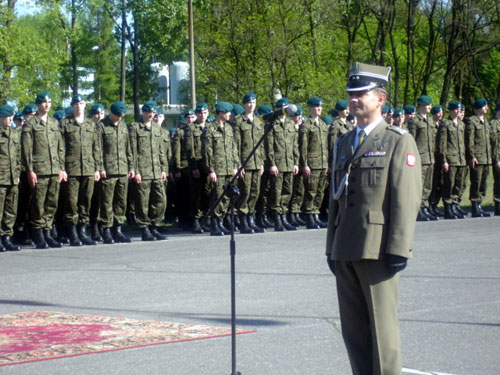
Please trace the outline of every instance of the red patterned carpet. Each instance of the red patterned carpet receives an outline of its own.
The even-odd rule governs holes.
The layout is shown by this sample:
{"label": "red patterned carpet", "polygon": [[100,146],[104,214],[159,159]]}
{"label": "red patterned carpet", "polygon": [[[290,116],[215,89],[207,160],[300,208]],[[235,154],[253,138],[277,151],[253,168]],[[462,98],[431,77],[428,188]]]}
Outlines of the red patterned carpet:
{"label": "red patterned carpet", "polygon": [[[44,311],[34,311],[0,315],[0,366],[8,365],[95,353],[171,343],[227,336],[231,334],[231,329],[219,327],[157,321],[143,321],[118,317],[118,318]],[[237,330],[237,334],[255,332],[253,331]]]}

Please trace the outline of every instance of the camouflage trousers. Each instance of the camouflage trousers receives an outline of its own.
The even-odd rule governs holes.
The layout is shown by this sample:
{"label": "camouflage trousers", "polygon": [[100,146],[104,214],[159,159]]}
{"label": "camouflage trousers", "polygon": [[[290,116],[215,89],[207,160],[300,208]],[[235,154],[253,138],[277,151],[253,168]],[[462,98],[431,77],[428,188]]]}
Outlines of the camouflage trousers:
{"label": "camouflage trousers", "polygon": [[62,190],[62,194],[64,194],[65,202],[65,206],[64,221],[66,225],[85,225],[89,223],[89,214],[92,196],[94,189],[94,176],[69,176],[66,184]]}
{"label": "camouflage trousers", "polygon": [[318,214],[323,200],[324,192],[326,181],[326,169],[313,169],[311,173],[307,179],[304,179],[305,186],[304,205],[304,214]]}
{"label": "camouflage trousers", "polygon": [[260,187],[261,179],[260,170],[246,170],[244,176],[239,178],[238,182],[238,186],[240,191],[239,199],[237,203],[238,213],[240,215],[253,215],[257,212],[255,208],[260,192]]}
{"label": "camouflage trousers", "polygon": [[467,170],[467,166],[450,166],[448,172],[444,173],[443,174],[444,185],[443,186],[442,193],[443,201],[448,204],[459,203],[461,199],[463,186]]}
{"label": "camouflage trousers", "polygon": [[276,214],[286,214],[288,210],[289,203],[292,195],[293,187],[293,172],[282,172],[281,170],[277,176],[270,176],[271,182],[271,211]]}
{"label": "camouflage trousers", "polygon": [[500,202],[500,173],[493,165],[493,174],[494,180],[493,193],[494,201],[496,202]]}
{"label": "camouflage trousers", "polygon": [[[224,190],[224,185],[230,182],[232,175],[217,175],[217,180],[215,183],[211,183],[212,186],[210,198],[210,209],[217,201],[217,200],[222,194]],[[229,197],[225,194],[224,196],[217,206],[213,209],[212,217],[223,218],[227,213],[230,201]]]}
{"label": "camouflage trousers", "polygon": [[489,172],[489,165],[476,165],[476,168],[470,168],[470,200],[473,202],[481,202],[486,195],[487,185],[487,179]]}
{"label": "camouflage trousers", "polygon": [[101,180],[100,203],[99,213],[101,222],[104,228],[112,227],[114,223],[121,226],[125,221],[125,216],[127,205],[127,201],[128,181],[127,176],[111,176]]}
{"label": "camouflage trousers", "polygon": [[31,190],[30,222],[33,229],[52,229],[55,214],[57,210],[60,186],[58,175],[53,175],[51,176],[37,176],[37,183]]}
{"label": "camouflage trousers", "polygon": [[290,204],[290,213],[301,213],[303,203],[304,199],[305,188],[304,183],[304,179],[302,173],[293,176],[293,189],[292,196]]}
{"label": "camouflage trousers", "polygon": [[432,185],[433,175],[433,165],[431,164],[424,164],[421,166],[422,182],[422,199],[421,206],[424,207],[429,207],[429,199],[432,189],[433,183]]}
{"label": "camouflage trousers", "polygon": [[0,236],[12,236],[14,232],[13,229],[16,219],[18,199],[18,185],[0,185]]}
{"label": "camouflage trousers", "polygon": [[137,221],[140,228],[143,228],[152,225],[159,225],[163,219],[166,206],[166,195],[163,182],[161,179],[155,179],[153,180],[144,180],[139,184],[137,184],[137,192],[135,206]]}

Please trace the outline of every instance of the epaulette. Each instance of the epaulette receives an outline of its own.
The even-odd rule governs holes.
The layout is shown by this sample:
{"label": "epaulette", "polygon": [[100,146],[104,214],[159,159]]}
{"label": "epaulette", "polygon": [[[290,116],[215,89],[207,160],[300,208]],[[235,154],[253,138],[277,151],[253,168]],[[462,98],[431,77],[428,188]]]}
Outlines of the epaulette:
{"label": "epaulette", "polygon": [[395,126],[391,125],[387,128],[401,135],[408,133],[408,130]]}

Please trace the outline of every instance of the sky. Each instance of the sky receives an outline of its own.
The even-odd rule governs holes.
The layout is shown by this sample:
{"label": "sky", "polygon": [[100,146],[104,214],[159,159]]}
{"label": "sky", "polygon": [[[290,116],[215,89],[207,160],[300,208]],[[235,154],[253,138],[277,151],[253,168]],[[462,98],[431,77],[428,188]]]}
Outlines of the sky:
{"label": "sky", "polygon": [[19,16],[31,15],[36,13],[39,12],[38,6],[36,5],[34,0],[17,0],[16,4],[15,9],[16,14]]}

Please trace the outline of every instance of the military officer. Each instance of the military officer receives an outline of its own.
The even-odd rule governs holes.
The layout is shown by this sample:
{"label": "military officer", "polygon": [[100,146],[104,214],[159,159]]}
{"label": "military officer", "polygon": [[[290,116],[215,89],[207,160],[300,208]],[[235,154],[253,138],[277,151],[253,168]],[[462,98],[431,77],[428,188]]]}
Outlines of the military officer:
{"label": "military officer", "polygon": [[19,251],[20,247],[12,243],[11,238],[14,233],[13,229],[15,224],[17,211],[18,187],[21,167],[20,160],[21,156],[20,137],[20,132],[11,127],[14,114],[14,108],[7,104],[0,106],[0,234],[1,238],[0,247],[0,252],[8,251]]}
{"label": "military officer", "polygon": [[415,115],[416,111],[416,107],[414,105],[408,104],[410,105],[405,105],[403,109],[404,109],[405,119],[404,117],[404,122],[402,126],[402,128],[407,128],[410,121]]}
{"label": "military officer", "polygon": [[160,126],[153,120],[157,107],[156,101],[147,101],[142,107],[143,116],[142,121],[133,123],[129,129],[132,149],[134,154],[135,166],[135,175],[134,180],[137,185],[137,194],[135,203],[138,223],[142,231],[142,241],[166,240],[165,236],[159,232],[157,228],[163,218],[166,205],[166,196],[163,184],[167,177],[168,171],[168,162],[162,142],[162,134]]}
{"label": "military officer", "polygon": [[[98,224],[99,222],[99,211],[101,187],[101,181],[100,179],[94,183],[94,190],[92,195],[90,211],[89,212],[89,217],[91,228],[91,236],[92,240],[97,241],[103,241],[100,233]],[[100,143],[101,139],[99,131],[99,123],[105,118],[104,107],[102,104],[99,103],[92,106],[90,112],[91,118],[95,125],[96,132],[98,134],[99,150],[101,147]]]}
{"label": "military officer", "polygon": [[435,141],[438,128],[429,113],[432,107],[432,98],[426,95],[421,95],[417,100],[418,108],[418,112],[414,117],[409,120],[408,126],[408,130],[415,140],[420,153],[422,176],[422,184],[423,188],[422,197],[422,201],[417,220],[421,221],[438,220],[438,217],[433,215],[430,211],[429,197],[432,189],[432,182],[434,161]]}
{"label": "military officer", "polygon": [[[274,231],[293,230],[297,230],[297,227],[290,224],[286,217],[293,187],[293,176],[297,174],[299,170],[298,165],[298,141],[297,132],[295,128],[294,122],[287,118],[285,113],[274,120],[270,130],[265,140],[265,149],[266,155],[269,165],[269,172],[271,195],[271,210],[274,220]],[[289,104],[288,98],[281,98],[276,104],[276,109],[279,109]]]}
{"label": "military officer", "polygon": [[328,127],[320,117],[322,109],[322,99],[317,97],[313,97],[308,100],[309,116],[305,121],[304,127],[299,131],[300,147],[300,161],[299,165],[304,174],[305,191],[304,202],[304,212],[306,216],[307,226],[308,229],[317,229],[321,227],[326,227],[327,225],[319,219],[319,211],[323,199],[327,173],[329,152],[328,147]]}
{"label": "military officer", "polygon": [[332,195],[330,200],[326,252],[328,263],[336,278],[342,333],[354,374],[402,374],[399,324],[397,310],[398,271],[403,270],[412,254],[412,243],[417,215],[421,201],[421,177],[419,152],[412,136],[402,129],[388,125],[382,118],[381,111],[387,96],[386,87],[391,68],[355,63],[350,73],[347,88],[350,110],[358,120],[358,127],[337,140],[332,173]]}
{"label": "military officer", "polygon": [[[306,223],[301,217],[303,201],[304,201],[304,195],[305,191],[303,174],[299,168],[299,172],[293,176],[293,189],[292,196],[290,201],[290,205],[289,214],[287,218],[289,223],[297,227],[306,225]],[[303,110],[301,107],[297,107],[297,111],[291,115],[291,117],[295,124],[295,128],[298,136],[298,132],[304,124],[303,114]],[[300,142],[298,146],[300,150]]]}
{"label": "military officer", "polygon": [[[329,150],[333,150],[333,146],[337,138],[345,134],[353,129],[355,127],[346,119],[349,114],[348,101],[343,99],[336,102],[335,107],[336,116],[332,116],[335,120],[331,127],[330,125],[328,136],[328,146]],[[329,160],[331,159],[329,156]],[[331,157],[331,151],[330,154]]]}
{"label": "military officer", "polygon": [[22,161],[23,167],[27,172],[28,182],[31,188],[31,198],[30,221],[32,232],[32,236],[37,248],[42,249],[50,247],[59,247],[63,245],[54,239],[51,234],[55,214],[57,209],[60,183],[67,180],[67,175],[64,169],[64,160],[65,148],[58,121],[48,116],[51,105],[51,97],[49,92],[45,91],[36,96],[37,114],[30,119],[22,129]]}
{"label": "military officer", "polygon": [[395,109],[393,115],[392,113],[393,124],[391,125],[396,126],[401,128],[403,127],[404,119],[404,109],[400,108],[396,108],[398,109]]}
{"label": "military officer", "polygon": [[[264,171],[265,148],[262,142],[255,152],[246,163],[238,181],[238,186],[240,190],[240,194],[237,205],[241,233],[260,233],[265,232],[265,229],[257,226],[255,222],[256,205],[260,190],[261,177]],[[250,154],[264,135],[264,124],[255,113],[257,98],[256,93],[250,92],[245,94],[242,100],[245,112],[235,118],[235,133],[241,165],[247,160]]]}
{"label": "military officer", "polygon": [[437,206],[442,196],[443,179],[442,166],[442,162],[439,158],[439,138],[438,136],[440,127],[442,126],[443,114],[443,110],[441,105],[436,105],[431,108],[431,113],[433,120],[437,127],[438,132],[436,136],[435,147],[435,161],[433,171],[433,181],[432,190],[429,199],[430,206],[429,209],[434,216],[441,217],[445,215],[442,212],[438,211]]}
{"label": "military officer", "polygon": [[466,165],[465,142],[465,125],[458,118],[460,111],[460,102],[456,101],[452,101],[448,103],[449,117],[442,122],[438,135],[439,142],[438,147],[438,153],[439,159],[442,164],[443,176],[443,188],[442,193],[445,211],[444,216],[445,219],[465,218],[457,209],[461,197],[463,181],[465,178]]}
{"label": "military officer", "polygon": [[494,197],[494,208],[495,216],[500,216],[500,102],[497,102],[495,109],[495,113],[494,117],[491,121],[491,133],[492,159],[493,163],[494,191],[493,193]]}
{"label": "military officer", "polygon": [[214,205],[223,192],[224,185],[230,181],[237,171],[239,163],[239,157],[237,143],[234,134],[233,128],[230,123],[231,110],[234,108],[230,103],[224,102],[218,102],[215,107],[216,111],[216,119],[214,123],[205,128],[203,135],[203,158],[209,179],[212,185],[210,200],[210,206],[213,210],[211,220],[211,236],[220,236],[230,233],[228,229],[223,226],[223,219],[227,211],[229,203],[229,198],[226,194],[215,208]]}
{"label": "military officer", "polygon": [[128,181],[135,177],[135,163],[127,125],[123,119],[127,110],[125,103],[117,101],[110,106],[110,114],[105,117],[99,124],[100,143],[102,152],[101,187],[101,197],[99,210],[102,227],[102,236],[104,244],[112,244],[116,242],[120,242],[127,243],[132,241],[123,234],[121,228],[125,220],[125,216],[127,204],[127,197]]}
{"label": "military officer", "polygon": [[472,217],[489,217],[490,214],[482,210],[481,203],[486,194],[488,173],[491,162],[491,153],[490,126],[485,116],[489,109],[486,99],[480,98],[474,102],[475,115],[471,116],[465,127],[465,136],[466,156],[470,169],[470,198],[472,206]]}

